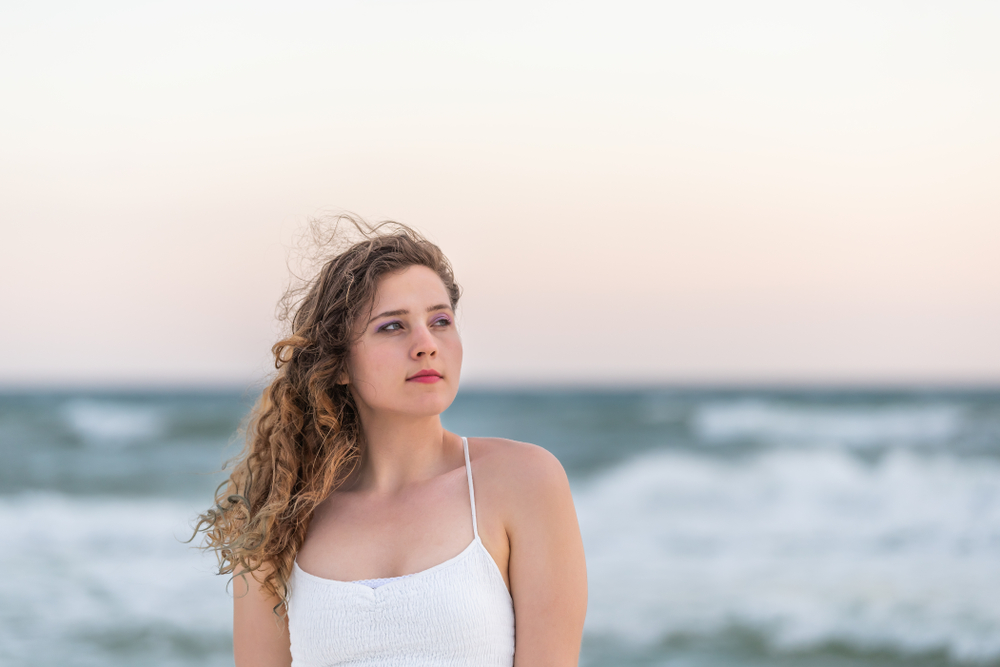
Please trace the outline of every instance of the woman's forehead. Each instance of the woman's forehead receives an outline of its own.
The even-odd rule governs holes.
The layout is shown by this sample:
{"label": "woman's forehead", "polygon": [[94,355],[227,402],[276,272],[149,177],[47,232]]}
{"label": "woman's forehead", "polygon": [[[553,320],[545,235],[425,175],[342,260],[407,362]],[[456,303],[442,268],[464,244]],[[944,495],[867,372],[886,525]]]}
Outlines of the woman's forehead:
{"label": "woman's forehead", "polygon": [[415,265],[383,276],[378,284],[373,305],[373,312],[380,312],[384,310],[407,309],[407,305],[428,305],[422,302],[450,304],[450,297],[441,278],[430,267]]}

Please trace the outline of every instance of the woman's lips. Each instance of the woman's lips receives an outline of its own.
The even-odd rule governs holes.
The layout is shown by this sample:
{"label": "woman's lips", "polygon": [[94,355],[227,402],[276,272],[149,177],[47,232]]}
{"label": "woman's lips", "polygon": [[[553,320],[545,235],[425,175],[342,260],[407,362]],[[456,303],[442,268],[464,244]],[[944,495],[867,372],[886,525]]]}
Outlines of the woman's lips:
{"label": "woman's lips", "polygon": [[437,371],[429,370],[423,370],[408,378],[407,381],[410,381],[422,383],[434,383],[442,379],[442,377]]}

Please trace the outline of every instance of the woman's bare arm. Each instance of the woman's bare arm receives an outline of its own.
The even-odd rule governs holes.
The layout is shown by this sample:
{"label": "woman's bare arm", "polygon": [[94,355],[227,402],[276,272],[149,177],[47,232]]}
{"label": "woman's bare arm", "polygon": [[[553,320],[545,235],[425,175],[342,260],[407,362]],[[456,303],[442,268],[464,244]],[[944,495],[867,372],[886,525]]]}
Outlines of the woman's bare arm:
{"label": "woman's bare arm", "polygon": [[510,545],[509,574],[515,613],[515,667],[575,667],[578,662],[587,602],[587,579],[583,544],[567,477],[561,465],[555,457],[541,447],[520,445],[513,450],[517,454],[509,459],[504,473],[511,481],[506,505],[510,512],[505,521]]}
{"label": "woman's bare arm", "polygon": [[280,601],[277,597],[265,592],[253,576],[247,574],[246,577],[235,577],[233,581],[234,603],[234,615],[233,634],[235,667],[291,667],[290,643],[286,616],[279,620],[273,610]]}

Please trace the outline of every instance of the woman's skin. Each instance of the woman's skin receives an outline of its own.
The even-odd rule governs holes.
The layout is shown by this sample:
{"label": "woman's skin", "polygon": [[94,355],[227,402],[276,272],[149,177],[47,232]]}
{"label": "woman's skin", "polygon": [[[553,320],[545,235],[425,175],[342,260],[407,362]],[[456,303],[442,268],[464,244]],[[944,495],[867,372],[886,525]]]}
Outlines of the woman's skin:
{"label": "woman's skin", "polygon": [[[429,267],[413,266],[380,279],[370,322],[357,323],[365,329],[348,357],[348,377],[343,378],[355,397],[366,439],[365,458],[344,484],[317,508],[297,561],[302,570],[321,577],[343,581],[397,576],[422,571],[461,553],[474,540],[461,436],[445,431],[439,418],[457,394],[463,350],[443,283]],[[577,665],[587,598],[584,552],[567,477],[557,458],[538,446],[496,438],[469,438],[480,537],[503,577],[515,605],[515,667],[553,667]],[[271,610],[281,601],[264,593],[253,580],[234,579],[234,652],[237,667],[291,665],[287,622],[278,623]],[[435,370],[442,376],[437,381],[419,382],[413,376],[423,370]]]}

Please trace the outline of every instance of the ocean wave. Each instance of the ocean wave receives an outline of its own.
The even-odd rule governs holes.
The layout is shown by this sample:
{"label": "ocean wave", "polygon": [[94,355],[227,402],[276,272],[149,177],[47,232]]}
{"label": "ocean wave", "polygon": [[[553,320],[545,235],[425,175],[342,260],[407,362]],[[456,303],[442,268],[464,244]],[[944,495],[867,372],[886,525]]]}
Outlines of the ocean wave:
{"label": "ocean wave", "polygon": [[587,633],[612,636],[634,643],[662,642],[677,636],[712,636],[742,627],[762,634],[774,651],[785,652],[832,644],[913,654],[943,651],[954,660],[972,663],[999,659],[1000,651],[1000,464],[892,451],[875,463],[866,463],[840,450],[773,450],[749,459],[723,461],[664,451],[639,457],[577,488],[576,501],[587,550],[590,588]]}
{"label": "ocean wave", "polygon": [[180,541],[190,536],[189,522],[199,508],[179,502],[149,499],[83,498],[43,493],[0,497],[0,533],[13,549],[0,550],[0,568],[16,575],[0,578],[0,650],[11,664],[121,664],[137,657],[142,664],[192,664],[191,650],[196,651],[198,664],[231,664],[231,603],[222,578],[213,575],[214,558]]}
{"label": "ocean wave", "polygon": [[960,407],[948,404],[867,406],[854,407],[790,405],[769,401],[745,399],[729,402],[710,402],[698,407],[691,418],[691,429],[706,443],[721,443],[743,439],[762,441],[766,444],[830,444],[851,447],[867,447],[877,445],[915,445],[940,443],[956,437],[962,432],[964,412]]}
{"label": "ocean wave", "polygon": [[166,415],[160,406],[105,400],[83,399],[74,399],[66,402],[62,407],[62,416],[68,426],[86,443],[101,446],[121,446],[154,439],[161,436],[166,429],[167,424]]}
{"label": "ocean wave", "polygon": [[[643,655],[643,645],[681,651],[686,637],[707,637],[718,643],[745,629],[779,655],[799,655],[831,646],[901,655],[942,656],[967,664],[1000,662],[1000,461],[894,450],[868,463],[840,449],[775,450],[748,457],[707,457],[673,450],[645,454],[573,485],[588,558],[590,597],[586,636],[609,637]],[[226,664],[231,630],[231,603],[223,579],[214,575],[214,558],[180,541],[189,536],[189,521],[202,507],[182,500],[30,492],[0,498],[0,532],[11,547],[0,551],[0,566],[18,575],[0,580],[0,658],[12,664]],[[609,664],[650,664],[639,659]]]}

